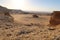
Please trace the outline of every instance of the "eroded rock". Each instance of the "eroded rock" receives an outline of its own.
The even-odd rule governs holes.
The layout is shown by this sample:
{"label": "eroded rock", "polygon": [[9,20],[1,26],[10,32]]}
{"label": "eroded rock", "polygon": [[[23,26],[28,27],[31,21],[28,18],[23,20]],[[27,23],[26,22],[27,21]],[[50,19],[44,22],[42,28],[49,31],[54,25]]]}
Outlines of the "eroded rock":
{"label": "eroded rock", "polygon": [[50,25],[55,25],[53,26],[60,24],[60,11],[54,11],[52,14],[52,15],[50,19]]}

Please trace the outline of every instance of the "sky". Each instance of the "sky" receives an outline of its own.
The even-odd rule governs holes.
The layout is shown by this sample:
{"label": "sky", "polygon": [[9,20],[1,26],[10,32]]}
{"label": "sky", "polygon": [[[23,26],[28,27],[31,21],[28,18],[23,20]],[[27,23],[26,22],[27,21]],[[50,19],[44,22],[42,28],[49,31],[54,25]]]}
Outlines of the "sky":
{"label": "sky", "polygon": [[59,11],[60,9],[60,0],[0,0],[0,5],[1,5],[10,9],[18,9],[28,11],[51,11],[49,12],[54,11]]}

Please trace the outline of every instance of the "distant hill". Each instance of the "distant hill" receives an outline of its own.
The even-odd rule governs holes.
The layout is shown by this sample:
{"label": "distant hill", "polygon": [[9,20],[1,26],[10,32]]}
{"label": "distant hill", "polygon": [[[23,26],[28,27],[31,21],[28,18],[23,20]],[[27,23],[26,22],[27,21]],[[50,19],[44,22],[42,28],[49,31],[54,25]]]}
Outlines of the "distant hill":
{"label": "distant hill", "polygon": [[9,9],[5,7],[1,6],[0,7],[0,11],[6,13],[4,12],[8,12],[12,14],[14,13],[15,14],[19,14],[24,12],[21,10],[13,9]]}
{"label": "distant hill", "polygon": [[12,14],[35,14],[46,15],[51,15],[51,13],[49,12],[45,12],[33,11],[25,11],[14,9],[9,9],[5,7],[0,6],[0,11],[5,12],[3,13],[8,12]]}
{"label": "distant hill", "polygon": [[34,14],[45,15],[51,15],[51,12],[43,12],[31,11],[24,11],[24,14]]}
{"label": "distant hill", "polygon": [[10,11],[10,13],[15,14],[20,14],[24,12],[21,10],[13,9],[9,9]]}

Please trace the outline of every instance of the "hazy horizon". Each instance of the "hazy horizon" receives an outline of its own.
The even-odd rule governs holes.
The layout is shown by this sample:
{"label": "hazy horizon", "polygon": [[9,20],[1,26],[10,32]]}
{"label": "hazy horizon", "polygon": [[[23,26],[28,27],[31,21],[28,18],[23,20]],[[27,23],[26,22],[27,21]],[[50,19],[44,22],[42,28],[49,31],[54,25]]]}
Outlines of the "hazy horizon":
{"label": "hazy horizon", "polygon": [[10,9],[20,9],[26,11],[46,11],[50,12],[55,11],[60,11],[60,0],[0,0],[0,5],[1,5]]}

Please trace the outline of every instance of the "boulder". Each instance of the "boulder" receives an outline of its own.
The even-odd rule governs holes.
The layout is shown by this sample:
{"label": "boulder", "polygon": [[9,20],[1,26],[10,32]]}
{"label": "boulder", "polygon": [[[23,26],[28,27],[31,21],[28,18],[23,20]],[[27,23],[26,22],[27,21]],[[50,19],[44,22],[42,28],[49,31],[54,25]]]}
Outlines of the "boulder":
{"label": "boulder", "polygon": [[52,14],[52,15],[50,19],[50,25],[55,25],[53,26],[60,24],[60,11],[54,11]]}
{"label": "boulder", "polygon": [[35,14],[33,16],[34,18],[38,18],[39,16]]}

